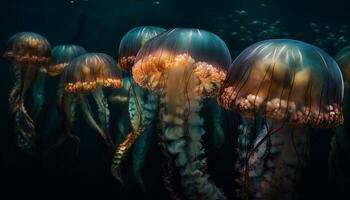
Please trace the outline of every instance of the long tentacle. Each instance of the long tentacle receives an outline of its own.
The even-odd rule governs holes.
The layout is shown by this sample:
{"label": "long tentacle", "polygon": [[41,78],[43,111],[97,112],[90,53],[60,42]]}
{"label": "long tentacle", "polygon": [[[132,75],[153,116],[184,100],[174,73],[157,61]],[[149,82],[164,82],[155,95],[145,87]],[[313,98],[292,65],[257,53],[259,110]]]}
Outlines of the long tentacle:
{"label": "long tentacle", "polygon": [[32,95],[34,100],[33,103],[33,119],[37,119],[43,107],[45,98],[44,96],[45,76],[44,76],[41,74],[39,74],[37,79],[34,85],[33,86],[33,90]]}
{"label": "long tentacle", "polygon": [[[254,145],[250,148],[252,149],[259,144],[259,148],[255,149],[251,156],[248,157],[248,165],[243,168],[243,171],[247,170],[247,174],[249,179],[249,193],[250,199],[292,199],[296,197],[296,188],[300,175],[300,170],[305,164],[305,160],[308,154],[308,139],[309,135],[307,130],[302,128],[285,125],[281,128],[277,127],[274,128],[279,131],[272,134],[267,125],[259,127],[260,135],[259,133],[255,139]],[[261,139],[267,135],[269,138],[260,144]]]}
{"label": "long tentacle", "polygon": [[172,184],[172,176],[174,172],[174,168],[173,166],[174,164],[170,155],[167,149],[164,137],[160,134],[159,133],[159,137],[160,143],[159,141],[161,151],[163,156],[163,175],[162,175],[164,186],[169,195],[172,200],[180,200],[182,199],[177,193],[174,188]]}
{"label": "long tentacle", "polygon": [[[149,150],[150,144],[154,130],[152,126],[153,122],[157,115],[158,99],[158,95],[153,93],[147,92],[146,96],[147,100],[142,102],[143,111],[142,113],[143,115],[141,124],[142,128],[140,129],[142,132],[139,138],[135,143],[133,147],[132,158],[132,169],[133,175],[136,181],[140,187],[145,192],[145,187],[142,175],[142,170],[144,165],[145,159]],[[131,121],[134,121],[133,117]],[[138,127],[133,127],[136,128]]]}
{"label": "long tentacle", "polygon": [[16,87],[10,95],[11,107],[11,111],[15,117],[15,129],[18,134],[17,135],[18,146],[25,151],[31,153],[35,150],[35,134],[36,136],[35,130],[34,121],[28,113],[26,109],[24,104],[24,100],[26,96],[33,84],[37,76],[38,72],[36,66],[30,65],[26,66],[19,66],[20,72],[19,89],[18,91]]}
{"label": "long tentacle", "polygon": [[83,113],[86,120],[90,127],[94,129],[96,131],[97,135],[97,136],[102,143],[106,145],[108,149],[112,149],[112,144],[111,144],[102,128],[98,125],[94,118],[93,119],[92,112],[90,106],[85,98],[82,94],[79,94],[79,97],[82,108]]}
{"label": "long tentacle", "polygon": [[[132,92],[129,98],[129,113],[133,130],[132,132],[128,134],[124,140],[118,147],[115,153],[112,166],[112,172],[114,176],[122,182],[122,179],[120,175],[120,166],[125,156],[128,151],[138,138],[139,136],[143,134],[149,130],[157,112],[156,111],[158,103],[158,97],[156,94],[148,92],[146,94],[145,100],[141,101],[139,97],[140,93],[135,91],[134,85],[132,85]],[[146,92],[140,88],[142,92]]]}
{"label": "long tentacle", "polygon": [[[122,113],[120,113],[116,123],[117,123],[117,131],[118,129],[116,136],[115,143],[117,146],[121,143],[122,143],[128,133],[130,133],[132,128],[131,129],[130,118],[126,117],[129,112],[130,107],[129,106],[129,98],[131,91],[130,79],[131,78],[127,77],[123,79],[123,84],[121,88],[117,89],[115,94],[110,96],[108,101],[112,104],[118,104],[119,108],[118,111]],[[132,111],[135,112],[137,111]]]}
{"label": "long tentacle", "polygon": [[225,135],[223,129],[223,114],[222,109],[217,103],[214,98],[209,100],[210,113],[213,120],[213,130],[212,135],[214,143],[217,148],[220,148],[223,144],[225,140]]}
{"label": "long tentacle", "polygon": [[100,88],[96,88],[92,93],[93,96],[97,105],[98,109],[100,126],[105,134],[105,136],[108,141],[108,143],[112,145],[113,147],[113,143],[111,138],[109,134],[109,118],[110,112],[109,110],[107,101],[103,93],[102,88],[98,87]]}

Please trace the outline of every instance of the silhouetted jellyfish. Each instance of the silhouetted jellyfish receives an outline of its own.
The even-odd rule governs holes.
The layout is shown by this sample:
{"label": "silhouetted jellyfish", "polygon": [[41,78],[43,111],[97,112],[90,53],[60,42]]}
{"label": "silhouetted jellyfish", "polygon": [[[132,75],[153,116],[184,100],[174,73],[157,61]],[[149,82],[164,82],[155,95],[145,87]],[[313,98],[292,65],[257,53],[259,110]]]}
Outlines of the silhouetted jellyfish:
{"label": "silhouetted jellyfish", "polygon": [[[133,144],[132,161],[131,165],[133,176],[141,189],[145,190],[145,186],[142,177],[142,169],[149,146],[149,143],[152,136],[153,128],[152,123],[156,117],[158,104],[158,95],[142,88],[136,85],[130,76],[126,76],[123,81],[123,87],[118,91],[116,95],[110,98],[110,101],[120,103],[128,103],[127,110],[124,111],[129,113],[129,117],[122,116],[118,121],[118,127],[119,131],[118,138],[119,145],[115,154],[112,167],[112,171],[115,177],[122,181],[119,173],[121,163],[125,155]],[[132,29],[125,34],[121,41],[119,48],[118,66],[124,71],[131,74],[131,69],[134,64],[135,58],[139,50],[144,44],[145,42],[166,30],[162,28],[153,26],[140,26]],[[132,128],[130,134],[127,127],[130,120]]]}
{"label": "silhouetted jellyfish", "polygon": [[[65,121],[65,131],[69,136],[73,136],[71,132],[71,127],[74,121],[75,108],[78,101],[80,104],[85,118],[88,123],[96,132],[99,139],[111,150],[113,144],[108,132],[109,114],[108,104],[104,95],[103,88],[118,88],[122,86],[121,72],[116,67],[116,63],[113,58],[105,54],[99,53],[87,53],[76,58],[68,65],[63,75],[64,92],[63,97],[62,107],[64,111]],[[99,123],[97,123],[92,114],[92,110],[87,98],[86,98],[90,93],[95,100],[98,110]]]}
{"label": "silhouetted jellyfish", "polygon": [[55,47],[52,50],[52,60],[50,64],[42,68],[41,67],[41,72],[45,73],[49,75],[54,76],[61,74],[65,68],[69,65],[72,60],[77,57],[86,53],[88,52],[82,47],[78,45],[60,45]]}
{"label": "silhouetted jellyfish", "polygon": [[7,43],[3,56],[12,62],[17,81],[10,94],[9,100],[10,102],[10,113],[14,116],[15,122],[15,129],[18,134],[17,137],[19,147],[27,152],[33,152],[35,145],[35,140],[36,134],[34,121],[26,110],[24,101],[26,97],[37,77],[40,67],[47,65],[49,63],[51,55],[51,47],[48,41],[42,36],[38,34],[30,32],[21,32],[12,36]]}
{"label": "silhouetted jellyfish", "polygon": [[[40,69],[42,75],[47,75],[43,77],[50,76],[45,84],[41,82],[40,86],[47,85],[47,91],[45,95],[45,99],[47,107],[46,112],[49,117],[45,119],[45,121],[41,126],[42,130],[45,130],[41,134],[41,140],[45,140],[45,136],[51,139],[55,136],[55,132],[61,129],[64,120],[59,120],[60,117],[63,118],[64,111],[61,105],[63,101],[62,102],[63,89],[64,91],[62,76],[60,76],[66,67],[77,57],[86,53],[87,53],[85,49],[78,45],[69,44],[71,45],[59,45],[53,48],[52,49],[52,58],[50,64]],[[52,145],[48,142],[45,142],[42,146],[42,148],[48,147],[52,149]],[[59,144],[62,142],[57,140],[55,144]],[[39,79],[37,82],[41,81]]]}
{"label": "silhouetted jellyfish", "polygon": [[349,131],[350,107],[349,101],[350,83],[350,46],[347,46],[339,51],[336,55],[335,59],[341,69],[344,80],[345,89],[343,109],[344,117],[344,123],[336,129],[335,129],[331,144],[331,149],[329,155],[329,174],[332,191],[334,191],[334,199],[342,199],[350,194],[348,189],[349,187],[350,174],[349,171],[350,163],[345,161],[350,157],[350,140]]}
{"label": "silhouetted jellyfish", "polygon": [[122,39],[120,43],[119,47],[118,66],[123,70],[127,72],[131,72],[132,67],[134,64],[136,56],[140,48],[150,39],[165,31],[167,31],[166,30],[160,27],[152,26],[141,26],[132,29],[125,34]]}
{"label": "silhouetted jellyfish", "polygon": [[218,102],[227,109],[238,112],[244,117],[238,141],[240,158],[236,167],[241,173],[242,191],[238,191],[244,198],[253,199],[289,199],[293,197],[300,173],[300,168],[304,166],[308,151],[309,127],[317,128],[322,127],[334,127],[342,123],[343,80],[339,68],[334,60],[322,50],[314,46],[296,40],[267,40],[252,45],[242,52],[232,64],[218,96]]}
{"label": "silhouetted jellyfish", "polygon": [[142,47],[137,55],[134,67],[132,68],[133,78],[137,84],[160,94],[160,119],[163,136],[166,143],[168,152],[175,156],[175,165],[179,168],[181,177],[181,183],[184,189],[185,196],[189,199],[226,199],[222,191],[215,186],[212,182],[208,180],[209,176],[205,170],[207,164],[204,155],[204,149],[202,148],[201,137],[205,132],[202,126],[204,121],[199,115],[203,99],[215,95],[223,80],[225,79],[226,71],[231,61],[230,55],[226,45],[219,37],[212,33],[203,30],[195,29],[174,28],[150,40]]}

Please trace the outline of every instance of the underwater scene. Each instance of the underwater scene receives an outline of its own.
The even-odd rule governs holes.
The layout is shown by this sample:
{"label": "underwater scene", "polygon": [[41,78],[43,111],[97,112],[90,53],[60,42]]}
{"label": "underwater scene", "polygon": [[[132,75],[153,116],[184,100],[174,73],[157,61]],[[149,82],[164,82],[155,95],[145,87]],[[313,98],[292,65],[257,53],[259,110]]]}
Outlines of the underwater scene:
{"label": "underwater scene", "polygon": [[200,0],[2,0],[1,4],[0,59],[0,134],[0,199],[100,199],[130,200],[134,199],[189,200],[253,200],[322,199],[335,200],[350,199],[350,101],[350,35],[350,1],[300,0]]}

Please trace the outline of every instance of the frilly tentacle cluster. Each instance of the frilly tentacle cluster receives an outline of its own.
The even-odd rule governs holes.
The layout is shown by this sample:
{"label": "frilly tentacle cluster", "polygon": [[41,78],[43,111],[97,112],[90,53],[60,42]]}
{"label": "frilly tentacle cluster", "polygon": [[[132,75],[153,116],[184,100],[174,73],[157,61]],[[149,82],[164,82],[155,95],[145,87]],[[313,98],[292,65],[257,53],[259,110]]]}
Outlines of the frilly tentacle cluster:
{"label": "frilly tentacle cluster", "polygon": [[74,83],[67,83],[65,86],[65,90],[68,92],[74,93],[75,92],[85,92],[90,91],[94,89],[99,85],[106,88],[117,88],[121,87],[122,83],[122,80],[120,79],[115,79],[109,78],[107,79],[99,79],[95,81],[83,82],[79,81]]}
{"label": "frilly tentacle cluster", "polygon": [[295,102],[277,98],[274,98],[268,101],[266,101],[262,98],[256,95],[250,94],[244,97],[240,96],[237,96],[237,90],[233,87],[226,87],[223,91],[220,97],[220,104],[227,109],[240,112],[244,117],[254,118],[257,112],[259,112],[265,117],[289,123],[294,124],[304,125],[314,127],[334,127],[342,123],[343,121],[342,109],[340,105],[333,103],[325,106],[321,108],[315,108],[304,106],[298,106]]}
{"label": "frilly tentacle cluster", "polygon": [[185,53],[186,54],[179,54],[174,57],[168,56],[164,56],[160,57],[152,54],[148,56],[137,62],[133,68],[133,77],[136,82],[141,86],[151,90],[159,92],[164,88],[165,74],[167,69],[178,67],[191,66],[193,75],[199,80],[199,85],[196,92],[199,96],[205,97],[214,96],[218,90],[225,78],[226,72],[208,63],[201,61],[195,61],[189,54]]}

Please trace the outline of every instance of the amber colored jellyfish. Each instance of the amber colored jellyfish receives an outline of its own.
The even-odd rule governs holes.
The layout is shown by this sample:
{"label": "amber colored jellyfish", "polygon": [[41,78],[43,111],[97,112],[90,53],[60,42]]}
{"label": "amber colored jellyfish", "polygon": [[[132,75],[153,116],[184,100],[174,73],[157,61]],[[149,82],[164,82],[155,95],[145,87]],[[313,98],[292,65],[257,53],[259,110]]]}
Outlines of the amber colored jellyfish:
{"label": "amber colored jellyfish", "polygon": [[[113,142],[112,142],[108,132],[109,128],[109,113],[108,104],[104,94],[103,88],[119,88],[122,84],[121,71],[116,68],[116,63],[112,57],[102,53],[87,53],[76,58],[68,65],[63,74],[63,83],[64,89],[62,106],[63,106],[66,118],[66,126],[69,126],[64,130],[71,130],[72,124],[74,123],[75,105],[81,105],[81,109],[89,126],[95,130],[98,138],[110,151],[113,147]],[[94,118],[91,106],[87,98],[89,94],[92,96],[97,106],[98,118],[98,123]],[[69,135],[73,133],[65,133]]]}
{"label": "amber colored jellyfish", "polygon": [[316,47],[296,40],[277,39],[263,41],[252,45],[243,51],[234,61],[221,88],[217,100],[224,108],[241,114],[244,118],[244,122],[241,126],[241,131],[238,142],[240,158],[237,164],[237,169],[241,175],[240,183],[242,187],[239,193],[246,199],[293,199],[297,193],[296,186],[300,177],[300,170],[305,164],[308,153],[309,139],[309,128],[334,127],[342,123],[343,80],[338,65],[328,54]]}
{"label": "amber colored jellyfish", "polygon": [[335,128],[331,144],[331,150],[329,156],[329,174],[332,191],[334,191],[334,199],[343,199],[350,194],[348,189],[349,187],[350,174],[349,172],[350,162],[345,162],[350,156],[350,139],[349,130],[350,108],[350,104],[348,103],[350,100],[349,93],[350,95],[350,46],[347,46],[339,51],[336,55],[335,59],[341,69],[344,80],[345,89],[343,109],[344,117],[344,123],[336,129]]}
{"label": "amber colored jellyfish", "polygon": [[[120,165],[127,151],[133,146],[132,155],[132,169],[133,175],[136,181],[143,190],[145,190],[145,186],[143,182],[141,170],[142,169],[149,145],[152,132],[152,123],[157,115],[158,95],[140,87],[135,84],[131,76],[124,77],[123,86],[117,94],[109,99],[113,102],[120,103],[128,103],[123,107],[127,107],[126,112],[130,113],[128,118],[126,114],[121,116],[118,122],[118,130],[119,128],[118,140],[120,144],[117,149],[113,160],[112,171],[116,178],[121,179],[119,172]],[[122,39],[119,46],[118,66],[129,75],[131,75],[131,70],[138,52],[145,42],[165,31],[165,29],[154,26],[141,26],[132,29],[125,34]],[[131,133],[128,133],[126,128],[129,124],[129,119],[132,127]]]}
{"label": "amber colored jellyfish", "polygon": [[35,150],[36,136],[34,121],[27,111],[24,102],[38,75],[39,69],[50,62],[51,54],[51,47],[46,38],[38,34],[30,32],[21,32],[12,36],[9,40],[6,46],[5,52],[3,53],[3,57],[11,61],[16,78],[16,82],[10,94],[9,100],[10,102],[10,112],[13,116],[15,121],[15,131],[17,134],[17,141],[20,148],[27,152],[32,152]]}
{"label": "amber colored jellyfish", "polygon": [[175,165],[179,170],[181,178],[181,184],[184,189],[184,193],[188,199],[226,199],[222,191],[211,181],[205,169],[207,165],[202,144],[202,137],[205,132],[203,128],[203,120],[199,115],[202,105],[203,99],[215,95],[226,76],[226,71],[230,64],[231,58],[227,46],[219,37],[212,33],[200,29],[176,28],[168,31],[150,40],[142,47],[137,55],[134,67],[132,69],[133,78],[138,85],[156,92],[160,94],[159,113],[161,127],[164,139],[166,143],[168,152],[174,156],[175,161]]}

